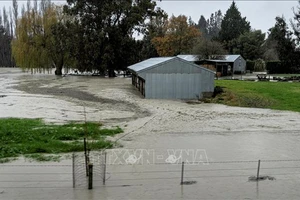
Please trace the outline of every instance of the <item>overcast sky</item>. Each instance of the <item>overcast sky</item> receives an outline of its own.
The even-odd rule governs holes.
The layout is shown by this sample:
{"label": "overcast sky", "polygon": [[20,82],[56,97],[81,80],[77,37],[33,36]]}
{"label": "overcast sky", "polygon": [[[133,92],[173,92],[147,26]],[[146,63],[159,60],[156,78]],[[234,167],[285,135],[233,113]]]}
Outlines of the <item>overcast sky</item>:
{"label": "overcast sky", "polygon": [[[293,18],[293,12],[292,8],[298,6],[298,1],[263,1],[255,0],[257,1],[235,0],[236,4],[243,17],[246,17],[250,24],[253,29],[261,29],[264,33],[275,24],[275,17],[284,15],[287,21]],[[176,17],[181,14],[192,17],[193,21],[197,22],[202,14],[207,20],[211,14],[220,9],[224,16],[232,1],[222,0],[224,1],[208,1],[194,0],[190,1],[186,0],[162,0],[161,2],[157,1],[157,5],[167,12],[170,17],[173,13]]]}
{"label": "overcast sky", "polygon": [[[293,18],[293,13],[292,8],[298,6],[297,0],[289,1],[263,1],[257,0],[253,1],[241,0],[235,0],[236,4],[243,17],[246,17],[250,24],[253,29],[261,29],[264,33],[275,24],[275,17],[284,15],[289,24],[289,20]],[[202,14],[206,19],[214,12],[220,9],[224,15],[232,2],[231,0],[210,1],[194,0],[162,0],[161,2],[157,0],[157,5],[167,12],[170,17],[173,13],[176,17],[181,14],[192,17],[193,21],[197,22]],[[0,0],[0,7],[6,6],[7,9],[11,4],[11,0],[8,1],[4,0]],[[19,1],[19,5],[27,1],[24,0],[23,1]],[[65,1],[61,0],[60,3]],[[55,2],[54,0],[51,2]]]}

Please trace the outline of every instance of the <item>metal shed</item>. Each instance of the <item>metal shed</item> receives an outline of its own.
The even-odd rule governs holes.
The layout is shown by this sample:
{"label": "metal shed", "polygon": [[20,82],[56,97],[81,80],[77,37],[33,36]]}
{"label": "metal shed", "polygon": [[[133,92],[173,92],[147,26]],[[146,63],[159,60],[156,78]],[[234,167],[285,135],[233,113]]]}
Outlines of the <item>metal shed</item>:
{"label": "metal shed", "polygon": [[192,63],[178,57],[159,57],[155,58],[152,58],[130,66],[129,65],[128,69],[132,74],[132,83],[146,98],[153,99],[196,99],[200,98],[204,95],[211,94],[214,90],[214,82],[215,72]]}
{"label": "metal shed", "polygon": [[246,62],[244,58],[240,55],[228,55],[220,56],[218,56],[223,58],[221,59],[209,59],[199,60],[197,56],[195,55],[179,55],[177,56],[187,61],[192,62],[196,64],[202,65],[202,66],[217,72],[224,76],[230,75],[232,72],[235,73],[246,73]]}

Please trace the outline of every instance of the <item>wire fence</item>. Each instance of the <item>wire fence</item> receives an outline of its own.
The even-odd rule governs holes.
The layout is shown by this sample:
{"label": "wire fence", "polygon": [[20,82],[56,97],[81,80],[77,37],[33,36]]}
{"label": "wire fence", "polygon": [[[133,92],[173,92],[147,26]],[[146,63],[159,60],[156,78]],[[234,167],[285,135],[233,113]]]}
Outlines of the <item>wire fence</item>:
{"label": "wire fence", "polygon": [[[258,167],[258,161],[251,160],[247,161],[208,161],[205,165],[201,164],[186,164],[182,169],[183,163],[159,163],[131,165],[129,164],[107,165],[103,154],[94,154],[90,160],[94,165],[94,174],[93,181],[97,187],[102,186],[106,182],[109,186],[118,183],[140,182],[160,180],[161,181],[170,181],[178,183],[183,183],[201,179],[241,178],[246,180],[250,177],[260,177],[257,175]],[[74,164],[58,164],[54,165],[42,164],[2,164],[0,166],[0,188],[71,188],[74,183],[75,178],[76,187],[83,188],[87,187],[87,183],[86,168],[83,157],[78,155]],[[259,168],[261,175],[271,176],[275,178],[280,177],[287,179],[295,179],[294,176],[300,174],[300,159],[276,160],[260,160],[260,166]],[[74,178],[74,171],[76,176]]]}

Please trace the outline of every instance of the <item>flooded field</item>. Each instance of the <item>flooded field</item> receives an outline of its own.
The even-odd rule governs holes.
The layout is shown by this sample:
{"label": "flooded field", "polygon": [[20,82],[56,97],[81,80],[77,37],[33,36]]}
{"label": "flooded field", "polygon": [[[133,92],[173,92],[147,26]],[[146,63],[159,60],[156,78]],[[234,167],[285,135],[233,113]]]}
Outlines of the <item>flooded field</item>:
{"label": "flooded field", "polygon": [[[70,121],[84,121],[86,111],[86,120],[102,122],[107,126],[120,126],[125,132],[110,139],[118,141],[123,147],[119,149],[109,150],[108,155],[107,177],[106,184],[102,185],[102,180],[95,180],[94,190],[83,188],[72,188],[72,164],[70,156],[59,163],[39,163],[29,162],[21,158],[16,161],[0,165],[0,199],[299,199],[300,193],[298,189],[300,172],[300,132],[300,113],[261,109],[251,109],[212,104],[189,104],[183,101],[159,100],[143,99],[131,85],[131,79],[125,78],[116,78],[112,79],[95,77],[71,76],[61,77],[39,74],[34,75],[23,73],[17,69],[10,69],[0,68],[0,117],[43,118],[46,122],[63,123]],[[251,176],[256,176],[258,159],[262,161],[260,175],[274,177],[275,179],[256,182],[247,180]],[[184,181],[195,181],[192,185],[180,185],[182,161],[186,162],[184,176]],[[126,160],[121,154],[136,155],[135,160]],[[171,159],[170,155],[174,155],[175,160]],[[117,159],[112,156],[117,155]]]}

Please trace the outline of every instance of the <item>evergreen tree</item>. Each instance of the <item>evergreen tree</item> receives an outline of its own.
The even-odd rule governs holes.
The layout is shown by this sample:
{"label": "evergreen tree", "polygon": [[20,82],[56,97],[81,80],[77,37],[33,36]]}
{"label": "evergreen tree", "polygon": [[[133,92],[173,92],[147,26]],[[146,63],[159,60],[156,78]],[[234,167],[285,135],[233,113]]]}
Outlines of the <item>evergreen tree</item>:
{"label": "evergreen tree", "polygon": [[269,28],[270,33],[268,38],[268,42],[275,42],[276,44],[275,48],[278,54],[280,60],[282,61],[283,65],[282,65],[285,69],[284,71],[287,73],[291,73],[295,72],[300,69],[299,68],[299,56],[296,50],[295,40],[292,37],[292,32],[288,29],[288,25],[283,17],[276,17],[276,22],[274,27],[270,29]]}
{"label": "evergreen tree", "polygon": [[227,10],[223,20],[221,24],[221,30],[219,33],[219,39],[225,46],[225,48],[230,52],[228,53],[233,53],[233,49],[236,47],[236,42],[233,41],[236,39],[242,34],[250,31],[250,23],[246,21],[246,17],[243,18],[236,5],[234,1],[233,1],[229,9]]}
{"label": "evergreen tree", "polygon": [[208,27],[207,22],[204,16],[202,14],[198,22],[197,27],[200,31],[203,37],[207,37],[208,33]]}
{"label": "evergreen tree", "polygon": [[261,58],[262,58],[263,53],[263,49],[262,45],[264,44],[265,40],[265,34],[260,31],[262,30],[252,30],[254,31],[247,32],[239,36],[239,37],[237,40],[237,47],[232,51],[236,54],[241,54],[243,58],[247,59],[248,60],[255,60]]}
{"label": "evergreen tree", "polygon": [[291,20],[291,23],[294,33],[297,38],[299,43],[300,43],[300,4],[300,0],[298,1],[299,5],[299,6],[298,6],[296,11],[294,10],[293,9],[294,13],[294,21]]}

